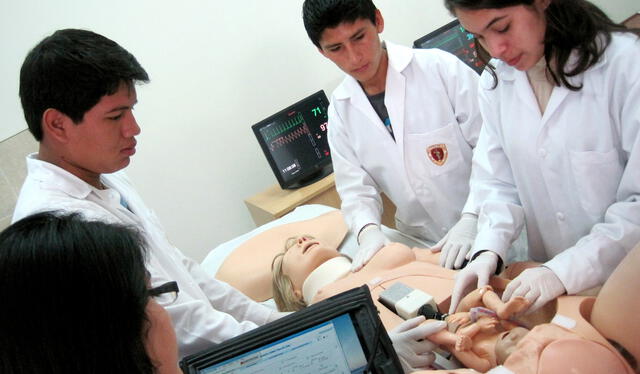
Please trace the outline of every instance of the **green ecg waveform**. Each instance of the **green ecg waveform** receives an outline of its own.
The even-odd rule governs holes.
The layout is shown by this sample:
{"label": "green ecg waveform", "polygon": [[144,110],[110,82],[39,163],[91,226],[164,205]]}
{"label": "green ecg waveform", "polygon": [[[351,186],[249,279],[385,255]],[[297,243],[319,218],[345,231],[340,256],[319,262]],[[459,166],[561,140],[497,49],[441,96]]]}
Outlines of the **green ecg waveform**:
{"label": "green ecg waveform", "polygon": [[301,124],[304,120],[301,112],[298,112],[296,116],[292,117],[281,123],[275,126],[270,127],[265,129],[263,134],[267,139],[269,141],[278,136]]}

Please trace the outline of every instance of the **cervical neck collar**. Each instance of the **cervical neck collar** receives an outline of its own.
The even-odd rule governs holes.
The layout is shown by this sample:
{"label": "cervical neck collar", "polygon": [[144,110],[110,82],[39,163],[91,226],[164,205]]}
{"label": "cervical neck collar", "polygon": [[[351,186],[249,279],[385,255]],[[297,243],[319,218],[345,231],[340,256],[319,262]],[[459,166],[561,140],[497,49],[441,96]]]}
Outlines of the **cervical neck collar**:
{"label": "cervical neck collar", "polygon": [[309,305],[319,290],[329,284],[342,278],[350,272],[351,266],[350,260],[343,256],[339,256],[331,259],[325,262],[311,272],[304,282],[302,288],[304,301]]}

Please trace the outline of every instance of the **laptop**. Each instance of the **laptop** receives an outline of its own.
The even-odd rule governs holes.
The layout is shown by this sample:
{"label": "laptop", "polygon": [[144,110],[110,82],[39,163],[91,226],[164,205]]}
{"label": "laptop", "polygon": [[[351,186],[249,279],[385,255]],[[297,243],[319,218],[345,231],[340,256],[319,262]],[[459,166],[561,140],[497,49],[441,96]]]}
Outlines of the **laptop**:
{"label": "laptop", "polygon": [[184,358],[180,363],[181,368],[185,374],[223,374],[285,373],[298,374],[347,373],[402,373],[402,368],[393,347],[371,298],[368,287],[362,286],[317,303],[297,312],[217,345],[207,350]]}

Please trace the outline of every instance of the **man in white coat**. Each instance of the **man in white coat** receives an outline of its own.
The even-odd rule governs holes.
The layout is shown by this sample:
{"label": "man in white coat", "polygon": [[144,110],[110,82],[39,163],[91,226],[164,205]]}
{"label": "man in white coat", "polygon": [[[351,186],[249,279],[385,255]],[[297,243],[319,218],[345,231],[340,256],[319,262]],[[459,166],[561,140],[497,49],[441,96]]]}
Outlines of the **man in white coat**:
{"label": "man in white coat", "polygon": [[341,197],[343,213],[352,233],[357,236],[359,247],[351,269],[356,272],[388,241],[379,226],[382,212],[381,192],[385,193],[396,206],[396,226],[400,231],[428,242],[439,242],[433,249],[442,251],[441,264],[449,268],[460,268],[475,239],[477,219],[472,205],[464,210],[471,212],[460,217],[468,196],[472,154],[481,129],[481,119],[476,98],[478,75],[453,55],[439,50],[416,50],[386,42],[382,44],[378,34],[383,31],[384,21],[380,12],[371,1],[306,0],[303,6],[303,19],[308,36],[322,54],[347,74],[343,81],[333,93],[329,110],[328,136],[335,173],[337,191]]}
{"label": "man in white coat", "polygon": [[88,219],[131,225],[142,232],[148,247],[148,267],[152,287],[168,281],[177,281],[180,291],[176,302],[164,306],[170,315],[176,332],[181,357],[194,353],[276,319],[280,314],[253,301],[228,285],[205,273],[196,262],[186,257],[170,243],[156,216],[144,203],[122,170],[127,166],[136,150],[136,137],[141,131],[131,111],[137,102],[135,83],[148,81],[147,73],[130,53],[111,40],[89,31],[68,29],[59,31],[41,41],[27,56],[21,69],[20,82],[20,97],[29,129],[39,143],[39,152],[27,157],[28,175],[21,190],[13,218],[13,222],[39,211],[55,210],[79,212]]}

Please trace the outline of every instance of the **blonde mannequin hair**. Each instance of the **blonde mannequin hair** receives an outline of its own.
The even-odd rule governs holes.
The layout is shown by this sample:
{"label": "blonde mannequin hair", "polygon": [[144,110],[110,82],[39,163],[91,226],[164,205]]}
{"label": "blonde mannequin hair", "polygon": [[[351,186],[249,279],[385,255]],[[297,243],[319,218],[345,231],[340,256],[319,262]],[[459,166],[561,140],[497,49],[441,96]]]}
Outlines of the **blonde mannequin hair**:
{"label": "blonde mannequin hair", "polygon": [[[273,260],[271,268],[272,274],[272,286],[273,298],[279,311],[297,311],[306,307],[307,305],[302,294],[298,297],[294,291],[293,284],[289,276],[285,275],[282,268],[283,262],[283,257],[289,249],[295,245],[299,237],[291,237],[286,240],[284,250],[276,255]],[[300,236],[309,239],[315,239],[313,236],[307,234]],[[339,255],[346,258],[350,261],[353,261],[350,257],[344,254]]]}
{"label": "blonde mannequin hair", "polygon": [[[272,281],[273,297],[279,311],[297,311],[306,307],[307,305],[302,297],[297,297],[294,292],[293,283],[289,277],[283,273],[282,266],[284,254],[296,243],[297,237],[291,237],[286,240],[284,250],[276,255],[272,262]],[[308,235],[304,235],[305,238],[313,239],[313,237]]]}

